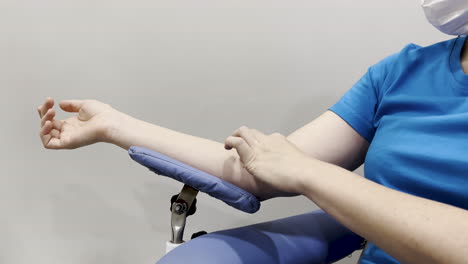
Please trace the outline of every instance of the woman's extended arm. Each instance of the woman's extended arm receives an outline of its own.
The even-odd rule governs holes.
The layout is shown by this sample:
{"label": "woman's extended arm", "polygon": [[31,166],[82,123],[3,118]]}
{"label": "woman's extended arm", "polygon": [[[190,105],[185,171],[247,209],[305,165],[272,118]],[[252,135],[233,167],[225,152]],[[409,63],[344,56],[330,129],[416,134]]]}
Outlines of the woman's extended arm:
{"label": "woman's extended arm", "polygon": [[[52,98],[48,98],[44,104],[37,109],[41,118],[41,139],[45,148],[54,149],[67,149],[80,147],[98,142],[109,142],[126,149],[135,145],[145,147],[159,152],[204,171],[230,182],[262,198],[269,198],[286,194],[275,189],[254,177],[245,170],[236,153],[232,151],[224,151],[222,143],[189,135],[165,128],[139,120],[116,110],[110,106],[95,100],[69,100],[61,101],[59,105],[62,110],[79,114],[63,120],[55,120],[54,102]],[[349,125],[333,112],[328,111],[292,134],[287,138],[310,156],[345,168],[353,170],[362,164],[368,145]]]}
{"label": "woman's extended arm", "polygon": [[[108,129],[106,137],[108,141],[125,149],[135,145],[152,149],[230,182],[263,198],[268,198],[288,194],[280,192],[254,177],[244,168],[236,153],[232,151],[228,152],[224,149],[222,143],[182,133],[165,128],[122,114],[120,122],[114,122]],[[368,145],[367,141],[363,140],[349,125],[333,112],[328,111],[311,122],[288,136],[289,140],[310,156],[345,168],[353,170],[360,166],[363,162]]]}

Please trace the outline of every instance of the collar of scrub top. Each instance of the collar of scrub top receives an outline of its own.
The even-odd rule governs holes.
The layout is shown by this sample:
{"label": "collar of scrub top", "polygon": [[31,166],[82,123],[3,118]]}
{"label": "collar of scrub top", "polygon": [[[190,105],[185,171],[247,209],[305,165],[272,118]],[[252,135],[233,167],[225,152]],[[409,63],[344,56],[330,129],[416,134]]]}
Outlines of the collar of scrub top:
{"label": "collar of scrub top", "polygon": [[254,213],[258,211],[260,207],[260,201],[252,194],[226,181],[171,158],[162,154],[149,149],[137,146],[133,146],[129,148],[128,152],[132,159],[157,174],[169,177],[181,182],[195,189],[205,193],[224,202],[229,205],[237,209],[247,213]]}

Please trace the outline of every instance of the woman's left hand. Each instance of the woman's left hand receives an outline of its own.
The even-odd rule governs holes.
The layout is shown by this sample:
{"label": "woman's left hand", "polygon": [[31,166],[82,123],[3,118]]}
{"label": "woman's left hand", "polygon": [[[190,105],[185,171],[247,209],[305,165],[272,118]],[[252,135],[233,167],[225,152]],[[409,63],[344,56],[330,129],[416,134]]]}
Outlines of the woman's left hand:
{"label": "woman's left hand", "polygon": [[246,170],[255,177],[264,182],[281,191],[300,194],[302,189],[302,178],[304,174],[304,169],[307,163],[311,159],[282,135],[277,133],[266,135],[254,129],[250,129],[244,126],[237,130],[225,140],[225,148],[228,150],[235,148]]}

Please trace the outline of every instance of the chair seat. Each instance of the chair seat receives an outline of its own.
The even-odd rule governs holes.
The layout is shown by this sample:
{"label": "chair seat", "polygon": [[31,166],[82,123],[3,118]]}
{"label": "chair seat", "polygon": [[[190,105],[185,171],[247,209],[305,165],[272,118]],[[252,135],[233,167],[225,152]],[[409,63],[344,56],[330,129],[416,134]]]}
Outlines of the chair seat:
{"label": "chair seat", "polygon": [[347,256],[361,247],[363,239],[343,226],[322,210],[309,213],[252,225],[209,233],[191,240],[174,249],[161,259],[157,264],[179,264],[183,263],[198,264],[258,264],[262,263],[277,264],[300,264],[331,263]]}

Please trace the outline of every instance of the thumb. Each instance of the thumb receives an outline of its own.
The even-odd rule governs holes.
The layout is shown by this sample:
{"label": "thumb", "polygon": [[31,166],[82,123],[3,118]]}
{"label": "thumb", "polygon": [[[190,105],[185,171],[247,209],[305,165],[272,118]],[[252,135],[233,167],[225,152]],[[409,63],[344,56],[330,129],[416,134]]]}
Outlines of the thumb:
{"label": "thumb", "polygon": [[83,103],[83,100],[63,100],[59,102],[59,104],[60,108],[67,112],[79,112],[80,109]]}

